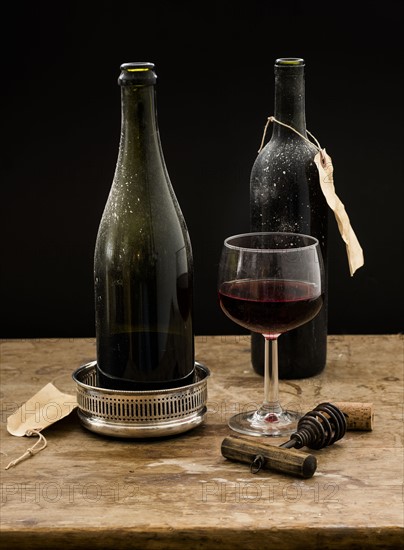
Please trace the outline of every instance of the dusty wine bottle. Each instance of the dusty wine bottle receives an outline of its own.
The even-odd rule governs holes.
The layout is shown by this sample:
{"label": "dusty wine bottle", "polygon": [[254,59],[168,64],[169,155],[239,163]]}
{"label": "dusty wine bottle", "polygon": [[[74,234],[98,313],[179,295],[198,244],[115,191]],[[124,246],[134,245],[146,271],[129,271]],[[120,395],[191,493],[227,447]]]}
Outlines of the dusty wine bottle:
{"label": "dusty wine bottle", "polygon": [[[291,129],[273,122],[271,139],[259,154],[252,168],[250,184],[250,219],[252,231],[277,231],[310,234],[319,240],[327,273],[327,223],[328,215],[326,202],[320,187],[318,171],[313,159],[317,152],[316,148]],[[285,379],[309,377],[319,373],[324,369],[326,361],[327,321],[327,291],[324,304],[319,314],[310,322],[281,336],[278,343],[279,359],[279,377]],[[275,61],[275,119],[290,126],[306,138],[305,104],[304,60],[299,58],[280,58]],[[254,370],[261,375],[264,371],[264,339],[260,334],[252,333],[251,338],[251,359]]]}
{"label": "dusty wine bottle", "polygon": [[185,222],[171,184],[163,157],[158,128],[155,101],[156,74],[152,63],[124,63],[117,83],[121,86],[121,134],[117,164],[111,189],[99,227],[95,249],[94,270],[97,358],[97,382],[100,387],[122,390],[148,390],[178,387],[193,382],[194,364],[194,343],[192,321],[193,266],[191,246]]}

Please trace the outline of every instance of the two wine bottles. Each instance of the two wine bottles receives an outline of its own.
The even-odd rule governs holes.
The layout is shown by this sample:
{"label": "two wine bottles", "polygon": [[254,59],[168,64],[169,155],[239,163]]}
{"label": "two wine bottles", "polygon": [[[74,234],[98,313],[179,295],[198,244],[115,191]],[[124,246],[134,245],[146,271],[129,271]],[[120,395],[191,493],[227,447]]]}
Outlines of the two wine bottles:
{"label": "two wine bottles", "polygon": [[[156,116],[155,93],[156,76],[153,63],[127,63],[122,65],[118,82],[121,88],[121,137],[115,175],[98,231],[94,263],[97,357],[97,382],[100,387],[122,390],[148,390],[177,387],[192,383],[194,376],[194,343],[192,320],[193,265],[191,246],[185,222],[171,184],[163,157]],[[315,149],[297,134],[281,125],[275,125],[271,139],[258,156],[252,169],[250,195],[251,231],[279,231],[310,234],[319,239],[324,259],[326,259],[327,225],[326,203],[320,189],[317,170],[313,160]],[[324,306],[319,314],[313,321],[284,335],[279,344],[280,378],[301,378],[318,373],[324,368],[326,355],[327,310]],[[291,126],[301,134],[306,135],[304,100],[304,63],[302,59],[277,59],[275,66],[275,118]],[[261,335],[252,334],[252,364],[256,372],[263,373],[263,339]]]}

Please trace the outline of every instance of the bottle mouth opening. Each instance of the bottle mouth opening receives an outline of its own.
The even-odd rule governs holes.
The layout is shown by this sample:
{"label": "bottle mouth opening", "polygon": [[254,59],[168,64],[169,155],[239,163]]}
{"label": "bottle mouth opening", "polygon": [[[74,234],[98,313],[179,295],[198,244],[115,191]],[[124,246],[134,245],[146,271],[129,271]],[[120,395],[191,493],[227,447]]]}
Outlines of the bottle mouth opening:
{"label": "bottle mouth opening", "polygon": [[154,71],[155,63],[147,62],[132,62],[120,64],[121,73],[117,82],[121,86],[140,86],[155,85],[157,77]]}
{"label": "bottle mouth opening", "polygon": [[275,66],[280,67],[294,66],[303,67],[305,64],[304,59],[300,58],[294,58],[290,57],[292,58],[280,58],[276,59],[275,64]]}
{"label": "bottle mouth opening", "polygon": [[129,62],[127,63],[123,63],[120,67],[121,71],[134,72],[143,72],[151,70],[153,70],[155,66],[154,63],[148,62]]}

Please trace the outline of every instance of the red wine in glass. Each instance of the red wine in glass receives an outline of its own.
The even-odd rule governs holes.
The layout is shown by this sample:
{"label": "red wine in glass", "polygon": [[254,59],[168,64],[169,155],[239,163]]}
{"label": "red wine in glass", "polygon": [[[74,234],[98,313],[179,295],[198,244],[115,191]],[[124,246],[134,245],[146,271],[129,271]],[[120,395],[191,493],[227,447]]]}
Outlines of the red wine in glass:
{"label": "red wine in glass", "polygon": [[274,335],[279,335],[297,327],[311,320],[322,307],[323,297],[315,284],[303,281],[271,279],[243,279],[223,283],[219,290],[219,298],[221,307],[228,317],[247,329],[267,336]]}

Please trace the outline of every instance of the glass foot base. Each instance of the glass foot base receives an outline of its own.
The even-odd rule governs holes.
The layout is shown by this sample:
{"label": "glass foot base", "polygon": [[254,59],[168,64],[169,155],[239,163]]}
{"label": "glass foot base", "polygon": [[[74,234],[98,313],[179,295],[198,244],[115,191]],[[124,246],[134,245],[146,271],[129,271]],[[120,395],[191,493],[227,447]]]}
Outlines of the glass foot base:
{"label": "glass foot base", "polygon": [[258,410],[238,414],[230,418],[228,424],[231,429],[235,431],[246,435],[261,436],[276,436],[280,437],[289,435],[297,430],[297,424],[302,415],[297,412],[292,411],[268,412],[263,412]]}

